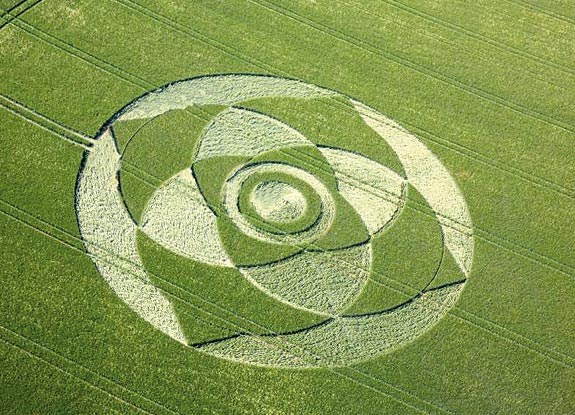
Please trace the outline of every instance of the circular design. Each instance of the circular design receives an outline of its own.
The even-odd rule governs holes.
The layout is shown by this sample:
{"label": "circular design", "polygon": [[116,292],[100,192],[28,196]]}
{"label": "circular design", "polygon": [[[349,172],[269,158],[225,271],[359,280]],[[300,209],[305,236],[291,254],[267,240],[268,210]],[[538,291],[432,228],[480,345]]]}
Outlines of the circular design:
{"label": "circular design", "polygon": [[[473,232],[467,206],[451,174],[418,138],[379,112],[345,95],[297,80],[269,76],[233,74],[198,77],[174,83],[144,95],[118,112],[100,131],[79,172],[76,197],[76,208],[80,231],[87,250],[101,274],[120,299],[142,318],[170,337],[209,355],[249,364],[289,368],[345,366],[396,350],[435,326],[459,298],[471,269],[473,254]],[[321,322],[287,332],[268,333],[264,325],[254,322],[265,334],[244,331],[203,342],[190,342],[171,296],[153,282],[142,260],[137,238],[139,232],[179,256],[218,270],[235,271],[267,296],[287,307],[317,316]],[[161,182],[136,215],[130,208],[120,182],[124,150],[117,135],[123,129],[132,128],[128,143],[156,119],[172,120],[176,110],[214,105],[225,107],[203,127],[191,164]],[[300,99],[307,102],[319,98],[338,98],[329,102],[338,105],[345,101],[365,126],[388,146],[402,167],[402,175],[384,165],[384,159],[348,140],[337,145],[305,136],[285,122],[237,104],[270,97]],[[405,216],[408,185],[421,196],[411,200],[429,209],[410,209],[418,215],[430,211],[440,230],[444,248],[436,270],[423,286],[413,287],[397,275],[374,278],[380,271],[373,265],[382,253],[380,246],[384,236],[393,232],[399,217]],[[347,313],[375,280],[405,297],[400,304],[359,314]],[[243,250],[255,253],[247,261]],[[162,140],[165,135],[162,131],[152,138]],[[418,252],[403,252],[407,257]]]}
{"label": "circular design", "polygon": [[[247,235],[264,241],[280,243],[304,244],[316,239],[327,231],[335,215],[334,203],[329,191],[323,183],[308,172],[292,166],[278,163],[263,163],[244,167],[231,176],[225,184],[223,203],[229,217],[238,228]],[[278,234],[257,228],[240,212],[239,205],[240,194],[243,183],[253,175],[259,173],[283,173],[301,180],[312,188],[320,199],[322,213],[317,221],[310,227],[296,234]]]}
{"label": "circular design", "polygon": [[[304,181],[293,176],[282,173],[275,172],[270,174],[256,174],[252,175],[243,183],[239,203],[239,210],[252,225],[268,232],[281,235],[297,233],[310,228],[320,220],[322,204],[318,194]],[[297,217],[291,218],[291,216],[283,219],[277,217],[262,217],[255,206],[253,198],[256,197],[256,192],[269,191],[264,188],[257,188],[268,183],[284,183],[294,190],[287,191],[287,195],[294,205],[293,209],[294,213]],[[281,205],[281,194],[277,198],[270,199],[270,202]],[[301,194],[301,202],[297,201],[299,198]]]}
{"label": "circular design", "polygon": [[250,195],[250,201],[256,212],[262,219],[272,222],[291,222],[301,218],[307,209],[307,203],[303,194],[294,187],[287,183],[273,180],[258,184],[253,190]]}

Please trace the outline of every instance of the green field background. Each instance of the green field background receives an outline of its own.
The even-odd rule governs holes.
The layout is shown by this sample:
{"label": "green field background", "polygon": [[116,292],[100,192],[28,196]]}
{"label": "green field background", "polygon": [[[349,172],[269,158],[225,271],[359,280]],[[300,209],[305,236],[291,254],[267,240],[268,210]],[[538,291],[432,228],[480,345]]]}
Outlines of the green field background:
{"label": "green field background", "polygon": [[[575,402],[575,3],[567,0],[434,0],[341,0],[151,1],[141,0],[1,1],[0,16],[0,133],[2,148],[0,155],[0,414],[96,414],[121,413],[174,414],[230,413],[303,414],[574,414]],[[460,301],[436,327],[401,350],[349,368],[301,370],[266,369],[228,362],[185,347],[150,327],[114,295],[83,250],[74,209],[75,183],[85,144],[116,111],[141,94],[172,81],[205,73],[267,73],[301,79],[353,96],[399,122],[427,144],[453,174],[467,201],[474,226],[476,247],[472,272]],[[220,308],[199,292],[188,300],[202,313],[235,322],[243,317],[230,307]]]}

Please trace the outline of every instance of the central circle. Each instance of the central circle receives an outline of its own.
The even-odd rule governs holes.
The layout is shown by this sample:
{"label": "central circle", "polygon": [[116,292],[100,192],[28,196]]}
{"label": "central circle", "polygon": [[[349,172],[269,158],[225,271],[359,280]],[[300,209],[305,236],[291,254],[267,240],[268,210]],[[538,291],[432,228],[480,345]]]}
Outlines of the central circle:
{"label": "central circle", "polygon": [[[274,243],[288,244],[306,244],[318,239],[329,230],[335,216],[335,203],[329,189],[317,178],[308,172],[300,168],[276,162],[268,162],[243,166],[229,176],[224,187],[223,204],[228,217],[239,230],[247,236]],[[275,223],[274,228],[294,225],[301,221],[305,221],[303,229],[296,225],[296,229],[287,230],[277,233],[278,229],[269,229],[265,224],[271,220]],[[259,223],[253,223],[249,217],[245,215],[246,203],[253,211],[253,215],[260,217]],[[269,177],[263,180],[253,183],[254,187],[249,183],[260,175]],[[288,179],[270,176],[285,176],[294,180],[297,184]],[[259,200],[253,204],[251,196]],[[259,188],[256,197],[253,190]],[[278,215],[289,220],[282,219],[277,220]],[[245,205],[241,195],[245,195]],[[241,191],[247,185],[246,192]],[[312,217],[305,218],[311,212]],[[310,196],[313,200],[310,204]],[[263,187],[258,186],[267,184]]]}
{"label": "central circle", "polygon": [[265,220],[284,223],[293,221],[302,217],[306,210],[307,206],[307,202],[304,196],[298,189],[287,183],[279,181],[267,181],[259,184],[254,188],[250,196],[250,202],[257,214]]}

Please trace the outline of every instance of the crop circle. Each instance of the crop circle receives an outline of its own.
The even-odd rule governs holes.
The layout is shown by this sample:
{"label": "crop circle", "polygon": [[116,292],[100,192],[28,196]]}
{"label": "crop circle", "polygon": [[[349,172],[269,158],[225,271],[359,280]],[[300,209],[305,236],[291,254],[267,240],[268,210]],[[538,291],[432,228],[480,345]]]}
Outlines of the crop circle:
{"label": "crop circle", "polygon": [[[147,322],[170,337],[206,354],[242,363],[287,368],[345,366],[393,351],[421,336],[439,322],[459,298],[471,268],[473,256],[473,230],[466,203],[454,179],[435,155],[415,136],[371,107],[337,92],[297,80],[270,76],[234,74],[205,76],[176,82],[144,95],[125,107],[104,125],[79,172],[76,200],[79,227],[87,249],[100,273],[121,300]],[[324,318],[320,323],[288,332],[258,334],[244,331],[209,342],[189,344],[170,296],[154,284],[143,263],[136,239],[139,232],[178,256],[218,269],[236,271],[265,295],[285,305]],[[418,193],[440,229],[444,257],[453,262],[448,281],[422,287],[401,304],[360,314],[346,313],[378,273],[374,266],[381,251],[374,249],[374,241],[405,213],[408,188]],[[119,179],[124,160],[114,131],[123,123],[139,121],[145,123],[168,116],[172,111],[222,106],[204,127],[189,165],[158,185],[147,199],[140,218],[136,219],[127,206]],[[240,105],[251,100],[274,97],[295,100],[326,100],[352,113],[393,151],[404,172],[404,176],[343,141],[337,145],[315,142],[282,120]],[[236,250],[255,242],[285,249],[269,261],[249,263],[239,262]],[[387,277],[395,290],[402,291],[401,274]],[[228,228],[232,239],[222,232]]]}

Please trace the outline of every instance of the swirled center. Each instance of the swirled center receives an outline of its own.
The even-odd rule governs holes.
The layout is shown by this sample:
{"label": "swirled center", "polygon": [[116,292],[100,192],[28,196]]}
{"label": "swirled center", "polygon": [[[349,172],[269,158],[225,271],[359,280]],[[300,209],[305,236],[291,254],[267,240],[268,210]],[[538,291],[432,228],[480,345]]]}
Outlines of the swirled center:
{"label": "swirled center", "polygon": [[293,221],[302,217],[306,210],[307,204],[305,197],[299,190],[287,183],[278,181],[267,181],[259,184],[254,188],[250,196],[250,201],[254,209],[264,220],[283,223]]}

